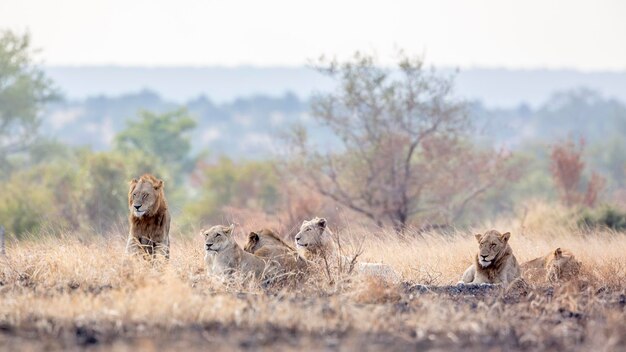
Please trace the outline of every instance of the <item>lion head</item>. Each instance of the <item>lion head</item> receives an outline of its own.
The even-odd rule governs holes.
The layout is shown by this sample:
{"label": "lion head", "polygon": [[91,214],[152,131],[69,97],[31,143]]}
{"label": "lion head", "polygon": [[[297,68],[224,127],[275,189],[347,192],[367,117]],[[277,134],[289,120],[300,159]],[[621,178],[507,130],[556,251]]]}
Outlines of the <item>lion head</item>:
{"label": "lion head", "polygon": [[270,229],[261,229],[263,230],[250,232],[248,236],[248,240],[244,247],[244,251],[251,253],[255,253],[261,248],[265,246],[278,246],[285,247],[289,249],[294,250],[287,244]]}
{"label": "lion head", "polygon": [[164,188],[164,182],[149,174],[145,174],[138,179],[133,179],[130,183],[130,187],[128,195],[128,204],[131,215],[137,218],[141,218],[144,216],[151,216],[157,213],[164,204],[165,203]]}
{"label": "lion head", "polygon": [[207,230],[202,230],[202,233],[205,239],[205,251],[209,252],[218,252],[226,248],[234,243],[234,239],[232,237],[234,227],[235,226],[231,224],[230,226],[226,226],[218,225],[212,227]]}
{"label": "lion head", "polygon": [[581,262],[577,260],[571,252],[558,248],[550,255],[549,255],[546,263],[547,275],[547,281],[554,282],[570,280],[576,277],[580,272],[581,266]]}
{"label": "lion head", "polygon": [[479,251],[477,255],[477,262],[484,268],[489,267],[499,256],[502,253],[507,249],[510,236],[509,232],[502,234],[495,230],[491,230],[482,235],[477,233],[475,237],[479,244]]}
{"label": "lion head", "polygon": [[331,237],[326,228],[327,223],[326,219],[317,217],[307,221],[303,221],[299,231],[295,237],[295,242],[297,251],[309,259],[310,259],[311,255],[326,253],[330,251],[333,244]]}

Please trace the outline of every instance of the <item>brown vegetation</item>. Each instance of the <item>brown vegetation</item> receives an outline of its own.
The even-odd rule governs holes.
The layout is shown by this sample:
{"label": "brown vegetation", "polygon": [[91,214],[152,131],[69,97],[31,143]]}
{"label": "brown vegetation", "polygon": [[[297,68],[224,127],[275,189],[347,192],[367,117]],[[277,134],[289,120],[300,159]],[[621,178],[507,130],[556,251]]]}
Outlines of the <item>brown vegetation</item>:
{"label": "brown vegetation", "polygon": [[[400,237],[393,231],[374,231],[352,226],[337,232],[347,253],[362,245],[363,252],[358,260],[388,263],[404,277],[401,285],[380,285],[378,281],[352,273],[329,282],[323,274],[300,281],[296,289],[254,285],[246,281],[216,281],[206,275],[203,260],[203,238],[186,237],[174,230],[171,261],[166,265],[156,267],[146,262],[123,256],[123,237],[120,233],[109,240],[72,236],[48,237],[35,241],[9,241],[6,259],[0,260],[0,344],[9,349],[30,348],[74,349],[78,345],[99,345],[106,349],[123,350],[140,348],[202,350],[210,346],[215,349],[382,349],[400,350],[432,348],[450,350],[498,349],[515,350],[623,350],[626,346],[626,236],[610,232],[582,234],[560,226],[536,228],[523,234],[512,221],[487,224],[483,228],[508,228],[513,234],[509,242],[520,262],[529,260],[565,244],[582,263],[582,270],[574,282],[555,285],[531,281],[530,289],[520,293],[507,292],[499,288],[452,286],[466,267],[472,263],[477,244],[470,232],[458,232],[450,236],[432,232],[419,236],[410,230]],[[238,233],[238,241],[244,242],[247,231]]]}
{"label": "brown vegetation", "polygon": [[583,155],[585,143],[582,138],[577,145],[572,139],[553,145],[551,152],[551,168],[553,179],[559,191],[562,203],[568,206],[583,205],[589,207],[593,207],[598,199],[600,192],[604,189],[606,182],[604,178],[595,172],[593,172],[585,190],[581,192],[581,182],[585,166],[583,159]]}

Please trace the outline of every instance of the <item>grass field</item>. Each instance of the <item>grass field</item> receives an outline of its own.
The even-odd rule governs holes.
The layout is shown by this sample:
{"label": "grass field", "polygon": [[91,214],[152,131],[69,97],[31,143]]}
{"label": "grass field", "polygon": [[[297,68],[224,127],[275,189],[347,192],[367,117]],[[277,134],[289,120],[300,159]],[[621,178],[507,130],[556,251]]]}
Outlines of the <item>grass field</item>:
{"label": "grass field", "polygon": [[[7,257],[0,259],[0,350],[50,350],[90,348],[108,350],[160,350],[167,349],[204,350],[261,349],[270,350],[301,349],[324,350],[328,349],[389,350],[425,349],[454,350],[580,350],[617,351],[626,349],[626,235],[608,232],[584,233],[568,230],[568,226],[548,226],[540,223],[522,228],[504,222],[500,224],[487,224],[478,231],[494,228],[512,232],[511,247],[520,262],[545,254],[557,247],[569,248],[583,263],[583,271],[578,281],[556,286],[535,282],[527,289],[513,292],[498,288],[452,287],[469,264],[477,247],[471,232],[417,234],[410,230],[401,238],[389,232],[346,228],[338,231],[348,251],[363,245],[361,260],[388,263],[403,275],[403,283],[391,284],[352,275],[340,276],[332,283],[322,274],[303,281],[288,289],[237,281],[224,282],[204,274],[202,238],[173,233],[170,263],[154,265],[124,256],[124,236],[120,233],[105,239],[69,235],[8,242]],[[242,240],[244,231],[245,227],[238,230]]]}

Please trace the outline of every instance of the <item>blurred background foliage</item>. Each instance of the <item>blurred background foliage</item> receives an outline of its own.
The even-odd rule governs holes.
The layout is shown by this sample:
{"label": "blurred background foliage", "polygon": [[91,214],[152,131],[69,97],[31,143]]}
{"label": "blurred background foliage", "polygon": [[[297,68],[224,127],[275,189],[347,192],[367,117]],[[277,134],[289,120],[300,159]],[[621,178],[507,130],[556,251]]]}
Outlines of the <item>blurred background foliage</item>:
{"label": "blurred background foliage", "polygon": [[[523,222],[528,211],[538,203],[563,206],[576,225],[585,228],[601,226],[617,230],[626,230],[626,140],[626,105],[586,89],[557,93],[538,109],[487,109],[479,103],[458,101],[453,95],[453,80],[422,70],[422,61],[399,58],[398,71],[409,72],[404,80],[378,67],[375,58],[361,54],[346,63],[332,63],[320,69],[337,77],[338,89],[305,104],[290,94],[278,100],[239,101],[234,104],[243,110],[253,110],[256,102],[262,108],[274,109],[282,104],[287,112],[295,116],[305,110],[299,129],[277,114],[267,121],[242,121],[260,130],[271,130],[272,136],[254,141],[275,146],[275,152],[262,157],[228,153],[249,142],[232,128],[218,132],[204,127],[226,123],[218,108],[200,99],[185,105],[165,104],[152,96],[143,108],[123,116],[125,121],[109,138],[111,148],[97,149],[63,143],[52,135],[43,132],[45,107],[64,99],[36,63],[28,35],[0,31],[0,222],[11,235],[19,237],[44,231],[70,231],[102,235],[126,232],[128,180],[150,172],[165,180],[167,196],[178,232],[189,233],[206,224],[233,220],[233,216],[255,218],[289,232],[306,217],[325,216],[336,222],[357,222],[372,226],[428,228],[434,226],[473,226],[499,216],[516,216]],[[416,144],[414,156],[403,159],[413,139],[433,127],[437,132]],[[219,146],[214,149],[203,147],[205,140],[219,140]],[[410,168],[413,174],[398,179],[398,171]],[[216,115],[212,122],[202,120],[200,112]],[[421,111],[406,108],[409,102],[417,103]],[[533,137],[519,139],[530,130]],[[444,114],[448,123],[437,122]],[[93,104],[108,105],[101,99]],[[97,128],[95,133],[111,133]]]}

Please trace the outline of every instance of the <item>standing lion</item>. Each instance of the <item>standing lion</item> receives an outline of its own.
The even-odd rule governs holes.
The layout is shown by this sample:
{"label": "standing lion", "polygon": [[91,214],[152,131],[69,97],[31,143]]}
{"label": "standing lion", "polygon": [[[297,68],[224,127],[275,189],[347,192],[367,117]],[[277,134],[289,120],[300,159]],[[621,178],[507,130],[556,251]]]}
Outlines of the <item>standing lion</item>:
{"label": "standing lion", "polygon": [[138,179],[131,180],[128,196],[130,230],[126,250],[130,254],[136,254],[147,255],[153,257],[159,254],[169,259],[169,232],[171,219],[164,193],[164,182],[149,174],[145,174]]}

